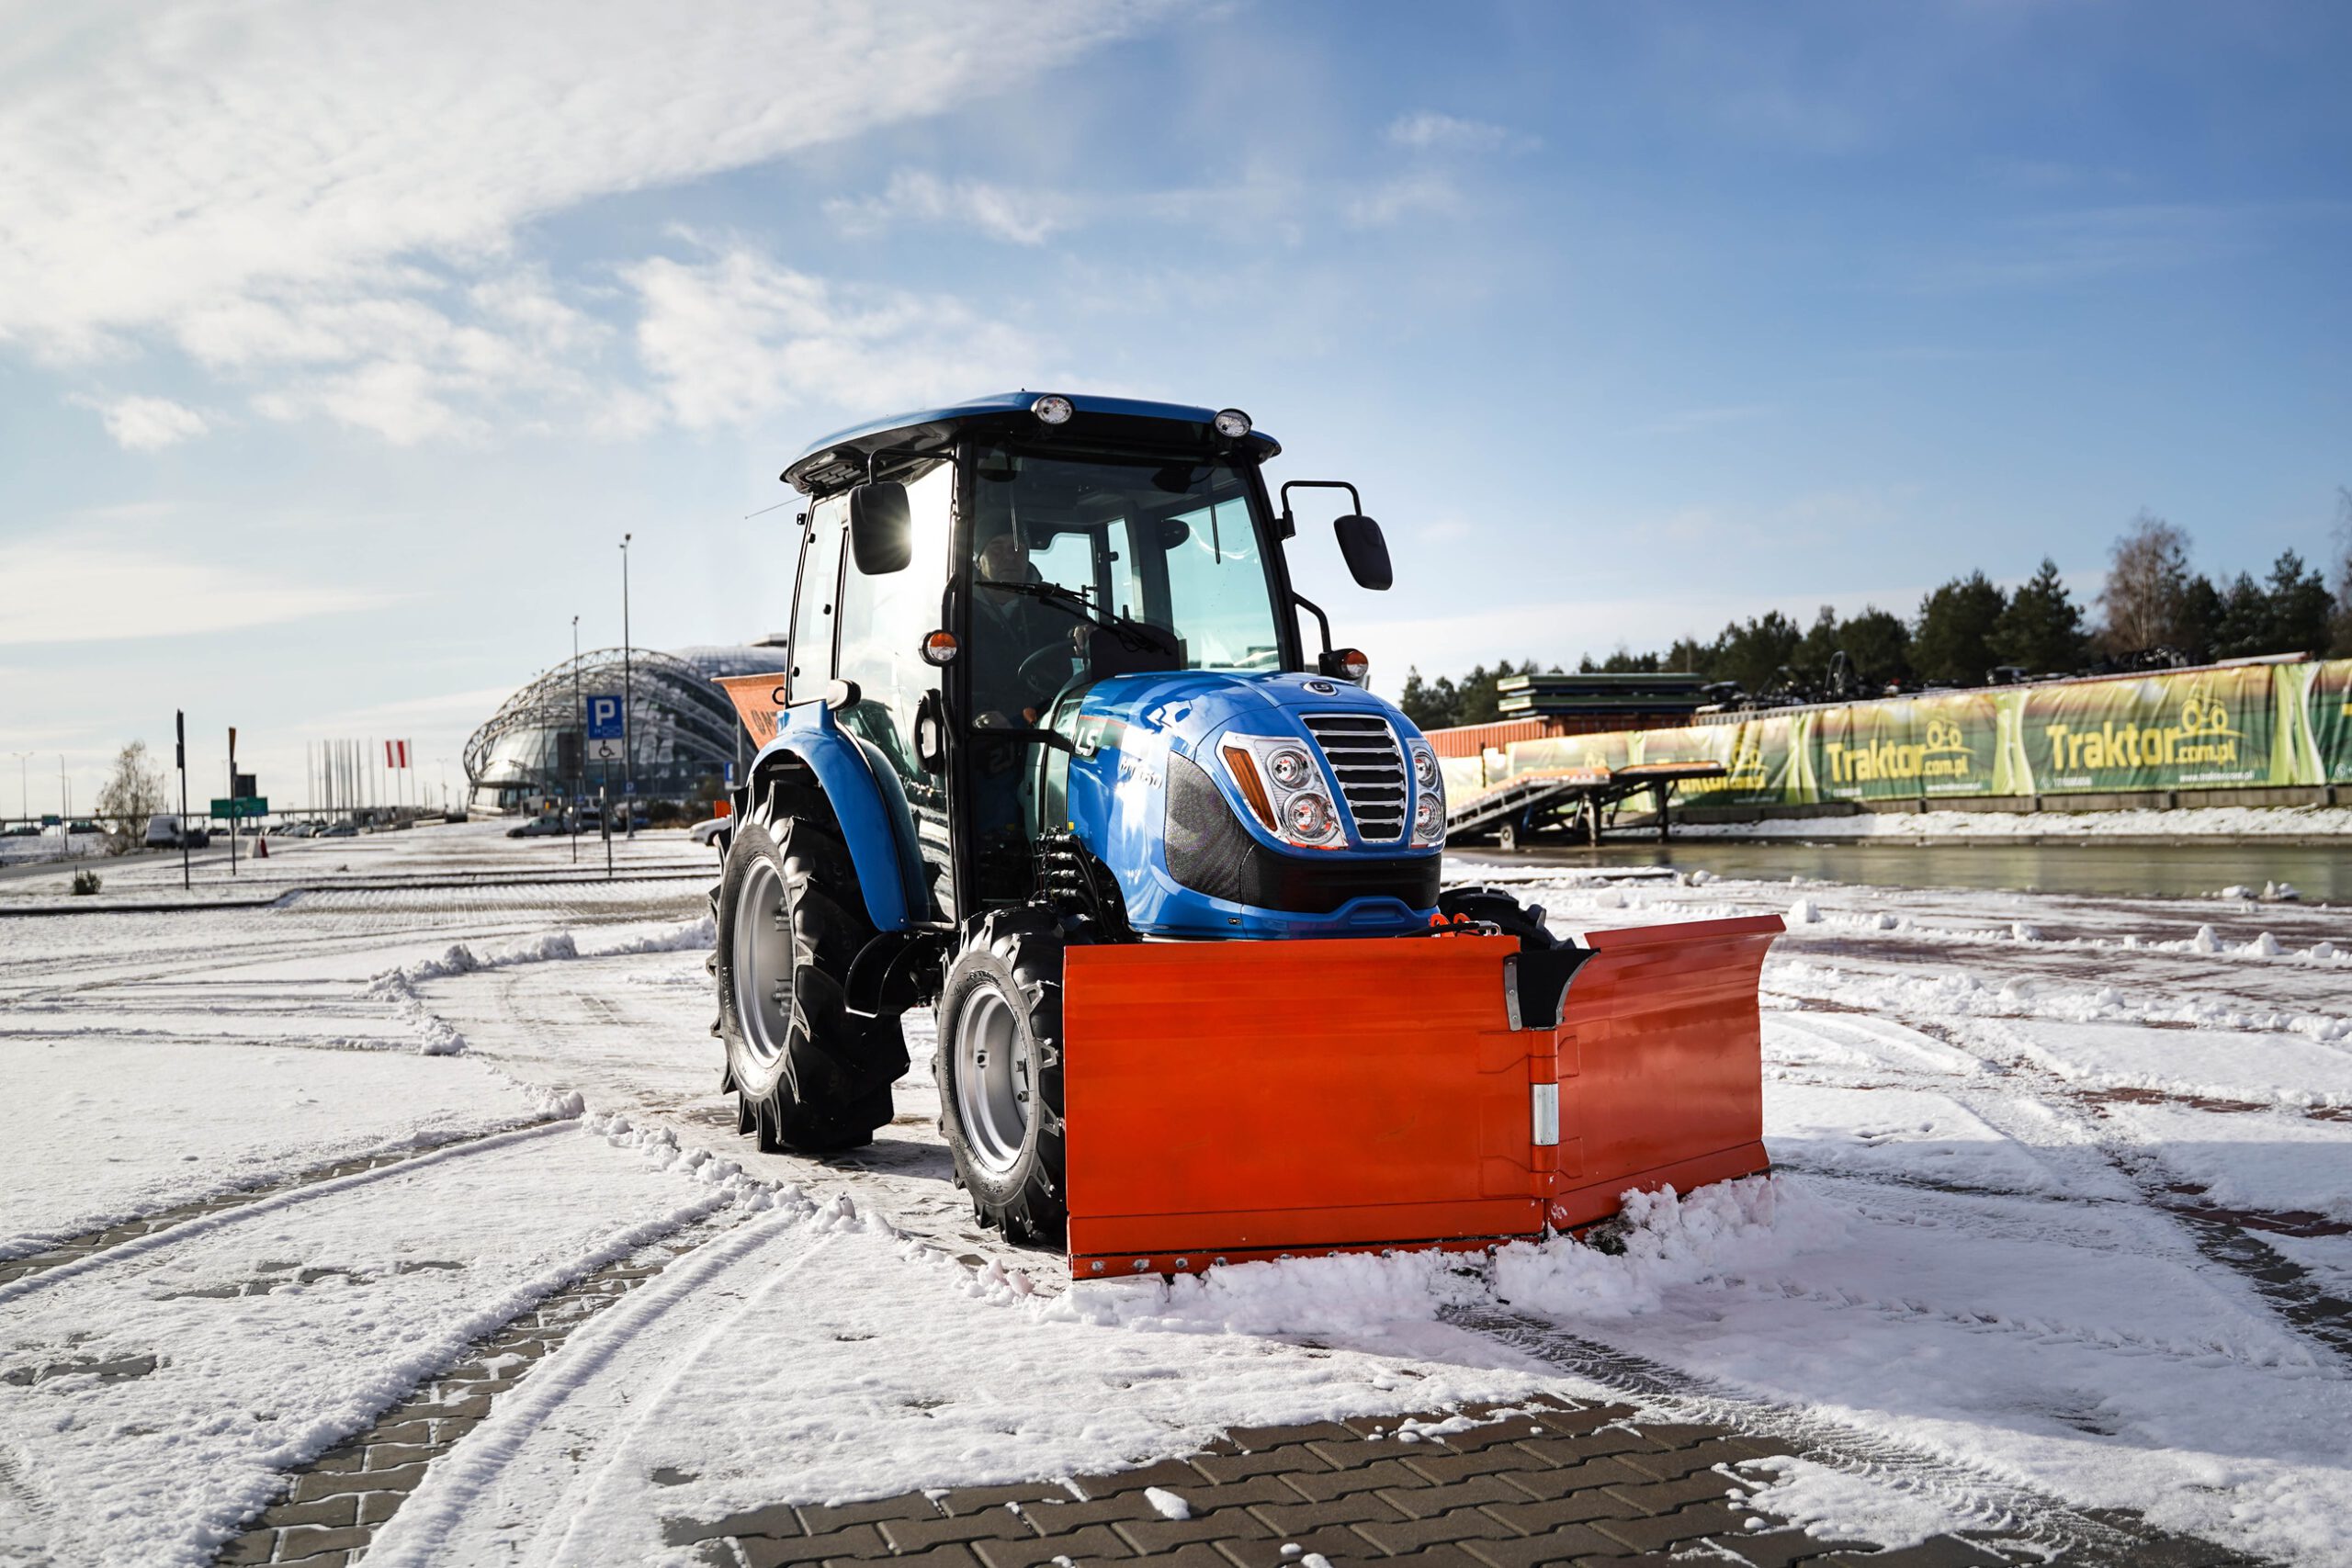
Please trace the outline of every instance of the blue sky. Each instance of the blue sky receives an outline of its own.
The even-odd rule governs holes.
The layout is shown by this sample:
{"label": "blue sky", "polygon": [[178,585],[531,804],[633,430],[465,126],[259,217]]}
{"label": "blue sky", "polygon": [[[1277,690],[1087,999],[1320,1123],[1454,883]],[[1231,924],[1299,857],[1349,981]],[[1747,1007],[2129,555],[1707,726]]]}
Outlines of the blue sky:
{"label": "blue sky", "polygon": [[707,6],[691,34],[636,6],[353,8],[279,3],[0,7],[0,757],[31,750],[53,806],[60,752],[84,802],[123,739],[166,742],[175,705],[208,738],[230,722],[281,799],[311,738],[405,736],[447,760],[507,690],[570,650],[619,640],[618,536],[634,532],[634,636],[650,647],[739,640],[782,624],[789,584],[775,472],[813,436],[926,399],[1020,386],[1125,391],[1247,408],[1287,446],[1283,476],[1353,478],[1391,536],[1399,586],[1379,597],[1346,586],[1326,532],[1305,535],[1296,570],[1393,691],[1405,671],[1662,644],[1768,608],[1897,607],[1970,567],[2018,580],[2047,552],[2088,593],[2114,533],[2143,505],[2188,528],[2207,570],[2263,570],[2284,547],[2324,555],[2337,484],[2352,483],[2352,12],[2324,5],[1411,6],[1200,3]]}

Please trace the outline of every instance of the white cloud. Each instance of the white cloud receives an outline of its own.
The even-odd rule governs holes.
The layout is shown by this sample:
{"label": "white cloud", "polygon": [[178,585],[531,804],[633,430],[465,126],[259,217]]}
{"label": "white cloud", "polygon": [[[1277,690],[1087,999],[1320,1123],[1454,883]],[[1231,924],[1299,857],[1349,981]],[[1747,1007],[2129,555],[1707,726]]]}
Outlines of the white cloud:
{"label": "white cloud", "polygon": [[1422,110],[1400,117],[1387,128],[1386,138],[1392,144],[1419,152],[1469,153],[1531,150],[1540,144],[1537,140],[1496,124],[1456,117],[1435,111]]}
{"label": "white cloud", "polygon": [[0,598],[0,645],[105,641],[146,637],[184,637],[288,621],[380,604],[386,596],[276,576],[265,568],[215,563],[179,556],[162,545],[129,537],[96,543],[79,536],[0,543],[0,578],[11,590]]}
{"label": "white cloud", "polygon": [[964,223],[1005,242],[1037,246],[1075,220],[1075,206],[1069,198],[1050,192],[1022,191],[975,181],[948,182],[922,170],[895,171],[884,191],[870,197],[837,198],[827,203],[824,210],[846,234],[869,234],[901,220]]}
{"label": "white cloud", "polygon": [[156,451],[207,433],[211,424],[199,412],[164,398],[133,395],[107,403],[86,399],[79,400],[84,405],[97,410],[108,435],[128,451]]}
{"label": "white cloud", "polygon": [[[454,0],[375,9],[302,0],[263,6],[182,0],[161,6],[62,8],[0,42],[0,340],[52,361],[77,362],[166,341],[217,372],[262,382],[258,407],[277,418],[313,412],[406,442],[466,432],[480,416],[469,402],[524,393],[608,404],[616,394],[589,387],[596,333],[580,310],[514,262],[525,224],[589,199],[749,166],[1014,88],[1170,9],[1178,0],[883,0],[863,5],[715,0],[682,26],[620,0],[486,6]],[[1047,218],[988,187],[955,187],[939,198],[1008,238],[1037,235]]]}
{"label": "white cloud", "polygon": [[1445,215],[1460,209],[1462,194],[1453,181],[1426,170],[1405,175],[1380,184],[1347,201],[1341,211],[1347,222],[1357,228],[1381,228],[1412,217]]}
{"label": "white cloud", "polygon": [[844,288],[782,265],[753,249],[738,243],[692,261],[657,257],[624,270],[624,277],[643,301],[636,344],[668,415],[689,428],[741,422],[804,400],[819,399],[877,409],[909,405],[994,384],[1035,383],[1035,350],[1022,333],[974,315],[954,300],[879,288]]}

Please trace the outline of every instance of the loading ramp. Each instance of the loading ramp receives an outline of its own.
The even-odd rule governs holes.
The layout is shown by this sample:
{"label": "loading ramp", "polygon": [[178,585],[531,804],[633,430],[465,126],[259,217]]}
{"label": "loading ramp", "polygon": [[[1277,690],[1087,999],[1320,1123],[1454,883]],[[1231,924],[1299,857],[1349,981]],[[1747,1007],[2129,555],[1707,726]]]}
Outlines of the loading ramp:
{"label": "loading ramp", "polygon": [[1612,826],[1620,807],[1637,795],[1648,794],[1654,802],[1652,824],[1658,841],[1669,837],[1671,795],[1679,784],[1724,777],[1724,765],[1713,761],[1664,761],[1613,768],[1596,766],[1519,775],[1448,807],[1448,842],[1464,841],[1492,836],[1504,850],[1516,850],[1522,839],[1541,833],[1576,832],[1589,844],[1600,845],[1605,827]]}

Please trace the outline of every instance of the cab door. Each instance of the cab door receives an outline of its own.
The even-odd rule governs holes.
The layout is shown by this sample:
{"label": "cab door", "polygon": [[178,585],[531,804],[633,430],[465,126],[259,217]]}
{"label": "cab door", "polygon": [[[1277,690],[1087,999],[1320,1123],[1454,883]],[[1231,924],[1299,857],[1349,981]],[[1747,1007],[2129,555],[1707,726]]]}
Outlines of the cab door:
{"label": "cab door", "polygon": [[943,735],[941,671],[922,658],[922,639],[944,624],[943,596],[954,512],[955,466],[942,459],[907,475],[912,552],[909,569],[878,577],[866,576],[849,562],[842,577],[835,676],[858,687],[859,701],[835,715],[837,724],[874,748],[896,774],[913,815],[918,842],[933,900],[944,918],[956,918],[945,762],[934,739],[926,761],[924,728]]}

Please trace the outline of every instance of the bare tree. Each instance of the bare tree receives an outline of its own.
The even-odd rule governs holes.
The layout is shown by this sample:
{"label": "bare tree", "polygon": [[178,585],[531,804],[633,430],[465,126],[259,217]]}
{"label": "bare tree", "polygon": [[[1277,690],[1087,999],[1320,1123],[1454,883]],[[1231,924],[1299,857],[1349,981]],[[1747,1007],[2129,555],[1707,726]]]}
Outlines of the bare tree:
{"label": "bare tree", "polygon": [[135,740],[125,745],[119,752],[112,773],[96,797],[96,812],[107,827],[108,853],[122,854],[142,843],[150,818],[166,805],[163,772],[150,761],[144,741]]}
{"label": "bare tree", "polygon": [[2330,653],[2338,656],[2352,655],[2352,487],[2339,486],[2334,536],[2337,552],[2334,571],[2335,610]]}
{"label": "bare tree", "polygon": [[2181,601],[2188,582],[2188,553],[2191,541],[2187,532],[2143,509],[2111,547],[2109,570],[2098,600],[2106,619],[2102,639],[2110,652],[2135,652],[2174,640]]}

